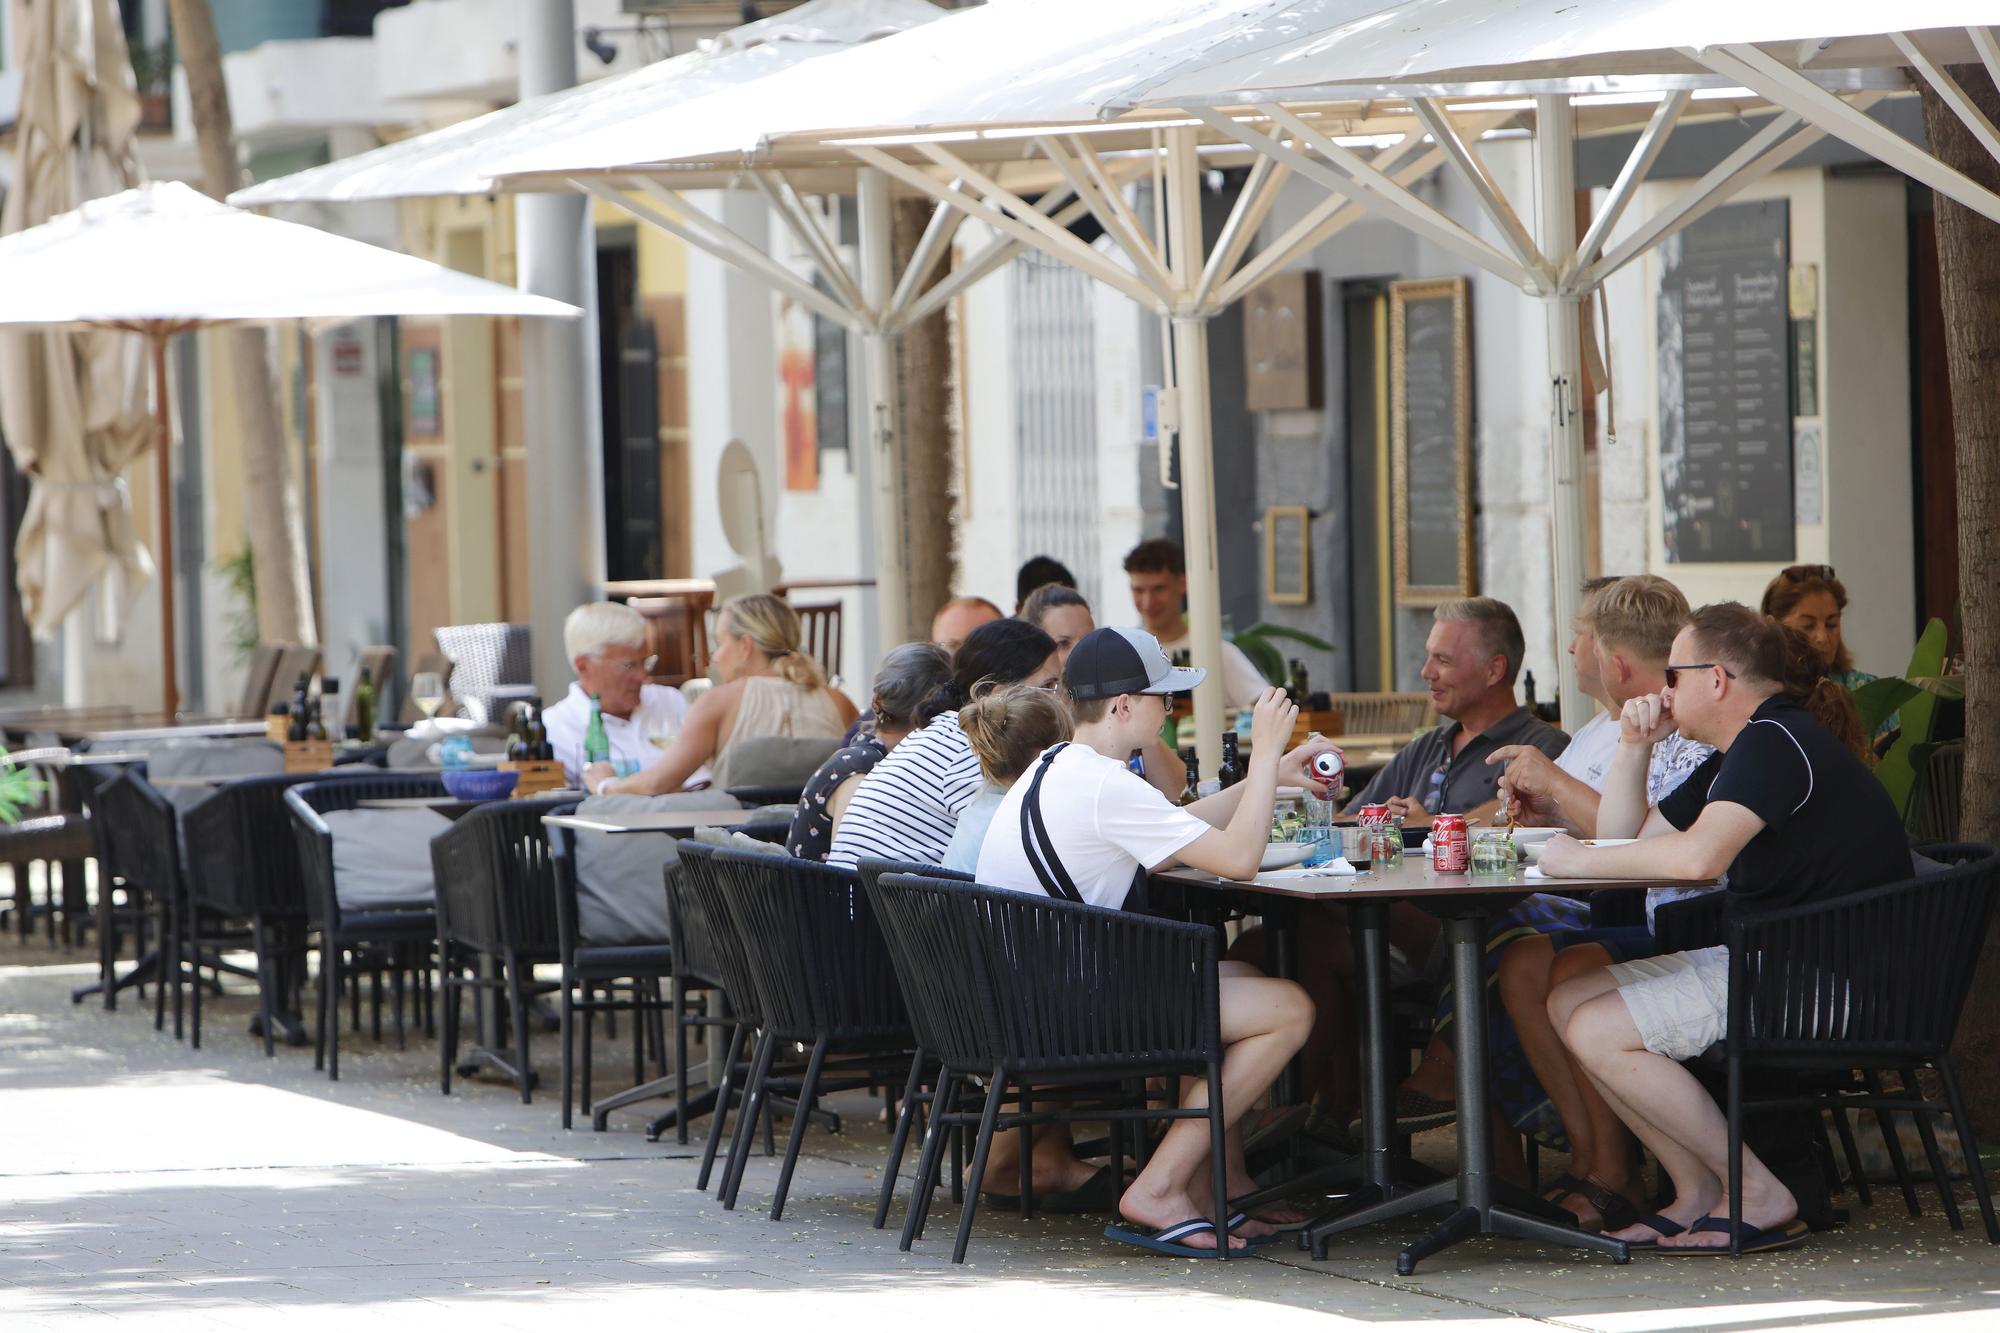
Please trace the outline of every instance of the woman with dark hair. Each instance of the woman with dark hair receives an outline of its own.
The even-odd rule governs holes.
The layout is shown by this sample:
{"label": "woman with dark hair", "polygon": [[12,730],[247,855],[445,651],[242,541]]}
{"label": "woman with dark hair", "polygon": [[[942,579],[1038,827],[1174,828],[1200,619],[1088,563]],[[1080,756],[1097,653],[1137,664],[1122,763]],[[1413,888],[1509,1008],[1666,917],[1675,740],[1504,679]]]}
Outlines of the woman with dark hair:
{"label": "woman with dark hair", "polygon": [[862,857],[940,865],[961,813],[977,795],[983,782],[978,760],[957,715],[981,685],[1001,686],[1022,683],[1053,690],[1061,675],[1052,638],[1041,630],[1018,619],[1004,618],[975,627],[953,655],[951,677],[934,689],[925,706],[935,710],[934,720],[904,740],[859,781],[834,834],[826,862],[852,868]]}
{"label": "woman with dark hair", "polygon": [[[1787,566],[1767,585],[1760,607],[1763,614],[1800,633],[1818,657],[1821,675],[1851,692],[1878,678],[1857,668],[1842,636],[1842,622],[1849,600],[1847,591],[1829,564]],[[1897,729],[1900,721],[1895,715],[1884,721],[1877,735]]]}
{"label": "woman with dark hair", "polygon": [[885,655],[872,683],[871,728],[831,756],[805,785],[785,843],[791,856],[812,860],[825,860],[836,828],[862,777],[909,734],[929,723],[942,706],[936,699],[939,687],[950,678],[951,657],[935,643],[915,642],[898,646]]}

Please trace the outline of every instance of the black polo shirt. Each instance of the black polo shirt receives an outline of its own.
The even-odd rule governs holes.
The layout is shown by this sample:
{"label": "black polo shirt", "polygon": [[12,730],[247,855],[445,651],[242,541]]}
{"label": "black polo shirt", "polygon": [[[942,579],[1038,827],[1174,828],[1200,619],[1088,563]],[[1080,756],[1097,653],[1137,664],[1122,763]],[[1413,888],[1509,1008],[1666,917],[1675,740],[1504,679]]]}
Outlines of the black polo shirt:
{"label": "black polo shirt", "polygon": [[1726,801],[1746,807],[1764,821],[1765,827],[1746,844],[1728,870],[1729,906],[1754,910],[1778,909],[1861,890],[1909,877],[1912,861],[1900,816],[1879,780],[1795,698],[1781,694],[1764,701],[1726,751],[1713,754],[1658,805],[1659,812],[1678,830],[1691,828],[1709,803]]}
{"label": "black polo shirt", "polygon": [[1351,813],[1364,804],[1384,802],[1397,796],[1418,798],[1430,813],[1461,813],[1494,799],[1505,765],[1488,765],[1485,758],[1501,747],[1519,744],[1532,745],[1554,760],[1568,746],[1568,735],[1537,718],[1523,706],[1471,738],[1455,756],[1450,748],[1463,727],[1451,720],[1410,741],[1368,784],[1347,809]]}

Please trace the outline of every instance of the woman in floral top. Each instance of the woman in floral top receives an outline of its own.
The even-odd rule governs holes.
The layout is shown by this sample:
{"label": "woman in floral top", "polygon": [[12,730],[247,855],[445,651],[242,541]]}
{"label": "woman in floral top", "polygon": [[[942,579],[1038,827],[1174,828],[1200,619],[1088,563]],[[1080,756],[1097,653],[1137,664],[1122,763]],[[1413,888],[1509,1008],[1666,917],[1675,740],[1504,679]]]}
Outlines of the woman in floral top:
{"label": "woman in floral top", "polygon": [[937,644],[920,642],[901,645],[886,655],[874,679],[872,707],[873,734],[863,734],[830,757],[806,783],[785,842],[791,856],[818,861],[824,860],[831,844],[834,828],[859,780],[907,734],[927,724],[942,706],[942,686],[950,677],[950,656]]}

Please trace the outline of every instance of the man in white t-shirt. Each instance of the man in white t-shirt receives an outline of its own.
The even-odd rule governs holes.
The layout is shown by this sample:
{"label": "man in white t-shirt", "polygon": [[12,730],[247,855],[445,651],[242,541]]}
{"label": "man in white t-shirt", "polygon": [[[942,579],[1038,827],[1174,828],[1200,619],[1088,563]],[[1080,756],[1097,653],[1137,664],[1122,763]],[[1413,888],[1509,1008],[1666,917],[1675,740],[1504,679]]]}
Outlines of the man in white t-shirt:
{"label": "man in white t-shirt", "polygon": [[[1124,563],[1134,604],[1145,630],[1157,639],[1170,660],[1187,649],[1188,632],[1184,613],[1187,585],[1184,554],[1179,544],[1167,538],[1154,538],[1142,542],[1126,555]],[[1226,641],[1221,644],[1224,701],[1234,710],[1252,706],[1271,685],[1243,651]]]}
{"label": "man in white t-shirt", "polygon": [[[976,877],[983,884],[1110,907],[1121,907],[1138,875],[1181,863],[1237,880],[1255,876],[1264,851],[1278,782],[1325,790],[1309,768],[1311,756],[1336,747],[1318,736],[1284,754],[1298,709],[1271,688],[1255,703],[1248,771],[1241,783],[1180,809],[1125,766],[1124,758],[1160,731],[1173,694],[1194,688],[1206,673],[1173,667],[1154,636],[1143,631],[1099,628],[1076,643],[1064,668],[1063,685],[1077,723],[1073,741],[1051,748],[1013,787],[995,814],[981,849]],[[1224,1109],[1229,1121],[1227,1177],[1232,1198],[1255,1189],[1242,1161],[1235,1121],[1261,1097],[1312,1029],[1313,1005],[1296,983],[1262,976],[1245,964],[1220,965],[1220,1017],[1224,1043]],[[1106,1234],[1166,1254],[1211,1252],[1217,1242],[1207,1190],[1208,1130],[1203,1120],[1176,1120],[1118,1205],[1130,1225],[1110,1228]],[[1232,1249],[1274,1230],[1270,1215],[1245,1219],[1230,1234]],[[1202,1105],[1207,1092],[1199,1081],[1185,1083],[1183,1105]]]}
{"label": "man in white t-shirt", "polygon": [[[542,716],[548,739],[572,786],[579,786],[585,766],[584,743],[593,693],[598,696],[613,761],[624,771],[637,771],[651,765],[683,725],[689,706],[679,689],[647,682],[653,659],[645,652],[645,624],[638,612],[621,603],[597,602],[576,607],[564,621],[564,647],[576,676],[563,700],[544,708]],[[710,774],[705,765],[688,779],[688,788],[706,786]]]}

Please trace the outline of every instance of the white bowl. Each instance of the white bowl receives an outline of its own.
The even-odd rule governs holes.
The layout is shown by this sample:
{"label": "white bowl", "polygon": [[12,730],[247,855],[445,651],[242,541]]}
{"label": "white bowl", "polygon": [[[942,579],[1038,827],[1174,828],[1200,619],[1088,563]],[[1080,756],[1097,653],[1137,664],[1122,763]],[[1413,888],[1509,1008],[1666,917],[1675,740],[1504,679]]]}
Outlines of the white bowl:
{"label": "white bowl", "polygon": [[1552,827],[1516,827],[1511,832],[1510,836],[1517,846],[1538,846],[1564,831],[1560,828]]}
{"label": "white bowl", "polygon": [[1297,842],[1269,842],[1260,861],[1260,871],[1269,871],[1293,866],[1305,860],[1313,852],[1314,844]]}

